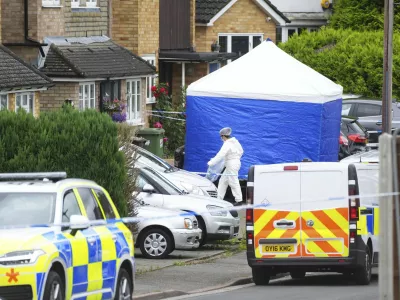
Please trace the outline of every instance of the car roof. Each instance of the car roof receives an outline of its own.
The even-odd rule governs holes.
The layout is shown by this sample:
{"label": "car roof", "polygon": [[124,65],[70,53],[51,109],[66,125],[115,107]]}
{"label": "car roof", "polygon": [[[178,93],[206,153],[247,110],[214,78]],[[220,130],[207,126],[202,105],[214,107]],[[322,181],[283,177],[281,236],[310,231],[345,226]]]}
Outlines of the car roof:
{"label": "car roof", "polygon": [[42,193],[56,193],[65,188],[69,187],[73,187],[86,186],[96,188],[100,188],[100,186],[93,181],[89,180],[81,179],[66,179],[54,182],[55,181],[33,180],[18,180],[0,181],[0,192],[19,192]]}
{"label": "car roof", "polygon": [[373,99],[345,99],[344,98],[343,103],[347,102],[350,103],[350,102],[355,103],[364,103],[377,104],[382,105],[382,101],[381,100]]}

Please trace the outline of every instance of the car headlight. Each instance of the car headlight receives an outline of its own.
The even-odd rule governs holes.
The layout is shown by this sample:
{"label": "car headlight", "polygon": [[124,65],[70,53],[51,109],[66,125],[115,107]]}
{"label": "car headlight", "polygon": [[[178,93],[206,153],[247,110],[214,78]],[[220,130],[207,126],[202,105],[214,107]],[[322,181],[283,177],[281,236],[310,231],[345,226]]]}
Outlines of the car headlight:
{"label": "car headlight", "polygon": [[45,253],[43,250],[22,250],[24,251],[20,251],[10,252],[0,256],[0,265],[9,265],[26,264],[30,264],[35,263],[38,258]]}
{"label": "car headlight", "polygon": [[191,194],[199,195],[204,196],[204,192],[197,186],[186,182],[181,182],[181,185]]}
{"label": "car headlight", "polygon": [[227,216],[227,210],[222,207],[217,206],[213,205],[207,205],[207,208],[212,216]]}
{"label": "car headlight", "polygon": [[186,229],[193,229],[193,223],[191,219],[185,218],[184,220],[184,224]]}

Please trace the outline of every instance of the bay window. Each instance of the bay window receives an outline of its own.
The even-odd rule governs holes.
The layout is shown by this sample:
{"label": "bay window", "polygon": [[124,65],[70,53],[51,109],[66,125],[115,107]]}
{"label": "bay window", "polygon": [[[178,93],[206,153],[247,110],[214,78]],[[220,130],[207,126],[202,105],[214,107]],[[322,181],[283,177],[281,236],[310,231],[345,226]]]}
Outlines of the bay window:
{"label": "bay window", "polygon": [[[151,89],[155,84],[155,77],[153,76],[148,76],[150,77],[146,77],[146,103],[148,104],[155,103],[155,98],[152,93]],[[155,66],[155,55],[145,55],[147,56],[143,56],[143,59],[153,66]]]}
{"label": "bay window", "polygon": [[80,83],[79,90],[79,110],[91,109],[95,109],[96,107],[95,92],[95,83],[93,82],[87,82],[83,83]]}
{"label": "bay window", "polygon": [[32,92],[27,92],[25,93],[17,93],[16,96],[16,102],[15,111],[16,111],[21,108],[22,109],[29,113],[33,113],[34,111],[34,93]]}
{"label": "bay window", "polygon": [[0,110],[7,109],[8,109],[8,95],[6,94],[0,94]]}
{"label": "bay window", "polygon": [[136,79],[138,80],[127,80],[126,85],[127,83],[127,89],[126,93],[127,99],[127,121],[131,123],[137,124],[142,122],[141,95],[141,83],[140,79]]}

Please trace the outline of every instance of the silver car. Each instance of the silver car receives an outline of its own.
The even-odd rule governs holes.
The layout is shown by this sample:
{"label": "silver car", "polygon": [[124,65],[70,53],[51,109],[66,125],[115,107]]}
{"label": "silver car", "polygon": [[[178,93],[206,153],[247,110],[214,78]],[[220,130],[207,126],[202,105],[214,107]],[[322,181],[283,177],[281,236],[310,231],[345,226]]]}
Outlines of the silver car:
{"label": "silver car", "polygon": [[199,175],[185,171],[176,167],[172,166],[162,159],[148,151],[138,146],[133,146],[137,149],[138,155],[138,159],[136,165],[137,168],[141,168],[142,166],[146,166],[151,168],[163,174],[163,176],[180,188],[185,190],[192,194],[215,197],[217,197],[217,189],[215,185],[209,180]]}
{"label": "silver car", "polygon": [[183,211],[147,206],[139,206],[137,217],[141,219],[138,224],[138,231],[134,238],[136,247],[139,247],[144,257],[148,258],[159,259],[165,258],[174,250],[186,250],[198,248],[202,233],[201,229],[198,228],[198,221],[194,215],[189,215]]}
{"label": "silver car", "polygon": [[216,240],[228,240],[238,236],[239,230],[240,219],[237,211],[233,209],[233,205],[226,201],[206,196],[202,196],[190,194],[175,185],[167,179],[160,173],[148,167],[139,168],[138,183],[138,187],[141,191],[137,199],[148,205],[165,208],[178,209],[193,213],[197,218],[199,227],[202,231],[202,236],[200,240],[200,245],[204,245],[207,241]]}

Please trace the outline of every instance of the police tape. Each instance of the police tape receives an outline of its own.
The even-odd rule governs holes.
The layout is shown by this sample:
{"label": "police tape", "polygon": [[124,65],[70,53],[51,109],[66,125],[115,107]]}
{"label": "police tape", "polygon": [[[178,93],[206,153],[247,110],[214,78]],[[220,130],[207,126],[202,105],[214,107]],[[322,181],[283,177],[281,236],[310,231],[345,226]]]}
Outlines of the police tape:
{"label": "police tape", "polygon": [[[300,201],[279,203],[281,202],[271,203],[268,199],[264,199],[261,204],[244,204],[240,206],[232,206],[220,207],[220,202],[212,203],[214,198],[209,197],[210,202],[207,206],[214,207],[211,209],[207,208],[207,211],[201,211],[197,212],[184,209],[174,208],[182,213],[170,214],[164,214],[160,216],[155,215],[154,217],[127,217],[103,220],[90,220],[84,224],[89,227],[96,226],[103,226],[121,223],[127,224],[138,223],[145,221],[168,219],[172,219],[180,217],[193,217],[208,215],[219,217],[227,217],[229,212],[236,211],[236,212],[251,209],[269,209],[289,211],[296,211],[293,209],[282,209],[291,205],[300,203]],[[28,224],[14,225],[1,225],[2,220],[0,220],[0,230],[15,229],[51,227],[71,228],[71,225],[77,225],[69,222],[53,223]],[[359,199],[361,195],[354,195],[350,196],[345,196],[324,198],[308,200],[301,200],[301,204],[312,203],[319,203],[322,201],[334,201]],[[385,193],[366,195],[361,196],[364,199],[372,198],[374,199],[384,197],[398,196],[400,193],[396,192],[391,193]],[[139,207],[153,207],[150,205],[143,205],[138,203]],[[379,203],[372,203],[371,206],[375,207],[379,207]],[[132,200],[137,202],[137,200]]]}
{"label": "police tape", "polygon": [[186,112],[173,111],[169,111],[155,110],[147,110],[148,113],[152,113],[167,114],[175,114],[186,115]]}
{"label": "police tape", "polygon": [[186,120],[184,119],[175,118],[171,117],[158,115],[154,114],[149,114],[149,116],[153,116],[161,118],[168,119],[176,120],[186,122]]}

